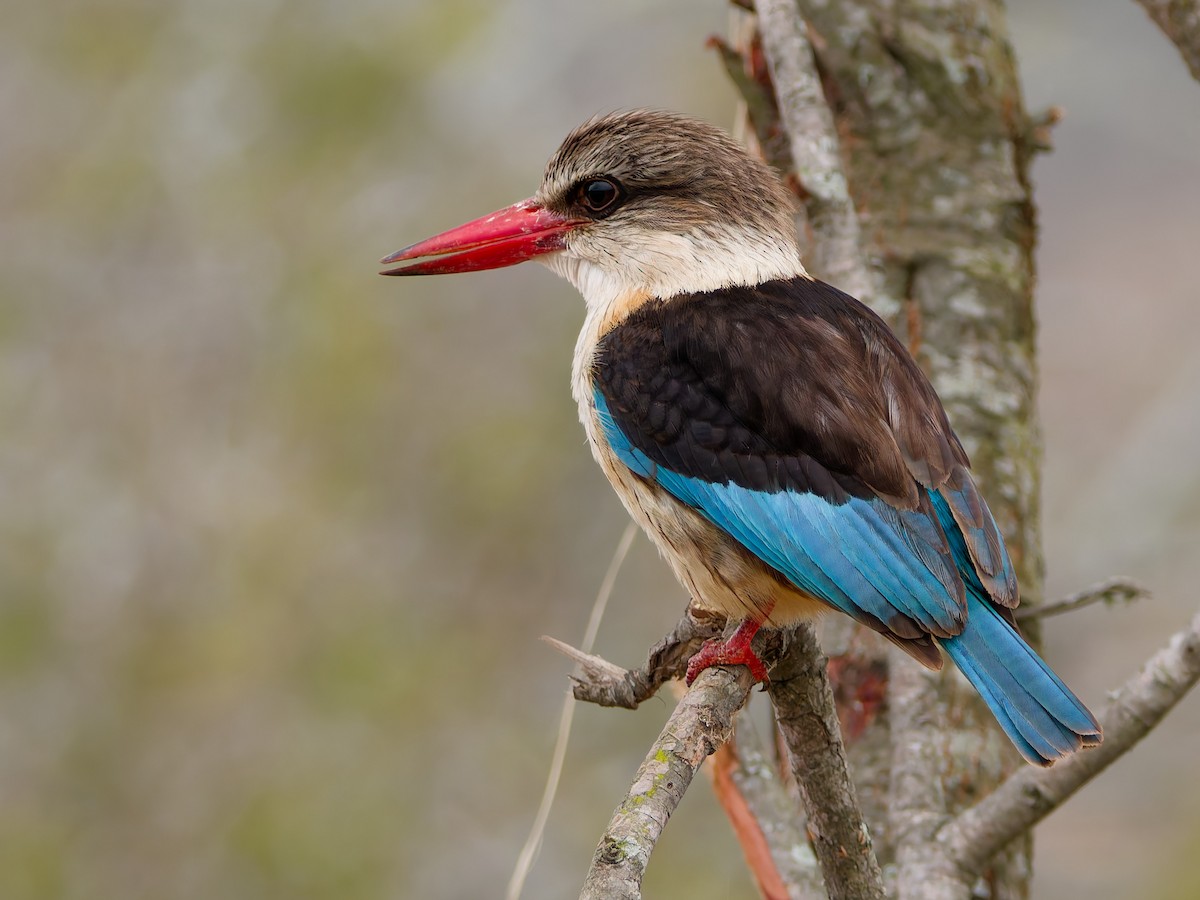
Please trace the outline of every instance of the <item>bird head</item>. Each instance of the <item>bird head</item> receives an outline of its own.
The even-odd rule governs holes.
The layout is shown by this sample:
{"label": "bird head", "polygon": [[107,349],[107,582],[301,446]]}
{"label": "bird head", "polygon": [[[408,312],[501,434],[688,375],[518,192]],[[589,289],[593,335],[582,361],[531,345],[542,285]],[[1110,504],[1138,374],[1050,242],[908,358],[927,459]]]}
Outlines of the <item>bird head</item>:
{"label": "bird head", "polygon": [[639,110],[594,117],[569,135],[548,162],[540,188],[531,198],[416,244],[383,259],[383,264],[406,263],[381,273],[389,275],[438,274],[497,268],[536,258],[576,284],[590,306],[610,304],[618,297],[667,298],[679,294],[803,275],[795,239],[793,197],[774,172],[718,128],[698,120],[667,112]]}

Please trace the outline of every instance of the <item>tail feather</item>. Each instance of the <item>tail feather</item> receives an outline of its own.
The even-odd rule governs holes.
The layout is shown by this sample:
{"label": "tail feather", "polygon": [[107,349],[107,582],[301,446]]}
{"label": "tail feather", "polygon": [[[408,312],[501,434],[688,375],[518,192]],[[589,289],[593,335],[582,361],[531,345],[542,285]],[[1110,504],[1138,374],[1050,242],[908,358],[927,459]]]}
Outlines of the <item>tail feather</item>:
{"label": "tail feather", "polygon": [[994,683],[986,678],[976,666],[970,657],[961,656],[955,660],[959,668],[968,679],[977,689],[1005,733],[1025,759],[1040,765],[1045,765],[1046,755],[1028,741],[1008,713],[1007,706],[996,692]]}
{"label": "tail feather", "polygon": [[981,695],[1010,739],[1031,763],[1046,766],[1084,746],[1098,743],[1101,738],[1101,728],[1090,712],[991,605],[969,588],[967,626],[961,634],[939,641],[947,653]]}

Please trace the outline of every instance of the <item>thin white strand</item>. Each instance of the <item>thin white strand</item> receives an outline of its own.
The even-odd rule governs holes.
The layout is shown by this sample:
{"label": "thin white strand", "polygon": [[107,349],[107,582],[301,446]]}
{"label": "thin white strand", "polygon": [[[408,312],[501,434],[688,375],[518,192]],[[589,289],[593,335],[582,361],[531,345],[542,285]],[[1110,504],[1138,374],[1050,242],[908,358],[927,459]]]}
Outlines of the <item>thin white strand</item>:
{"label": "thin white strand", "polygon": [[[550,812],[557,792],[573,721],[575,702],[572,692],[568,690],[561,710],[556,741],[544,791],[533,825],[517,860],[506,891],[506,900],[519,900],[526,880],[539,852]],[[587,653],[591,651],[618,575],[637,532],[635,523],[630,521],[622,535],[593,605],[580,649]]]}

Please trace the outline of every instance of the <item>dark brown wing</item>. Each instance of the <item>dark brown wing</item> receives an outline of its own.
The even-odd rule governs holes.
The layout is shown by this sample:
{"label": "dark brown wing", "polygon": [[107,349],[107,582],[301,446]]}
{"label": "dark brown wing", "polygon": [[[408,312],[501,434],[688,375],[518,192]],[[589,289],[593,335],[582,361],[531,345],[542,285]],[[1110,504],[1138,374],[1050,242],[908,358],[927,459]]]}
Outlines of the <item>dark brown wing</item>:
{"label": "dark brown wing", "polygon": [[946,553],[948,531],[958,569],[973,570],[994,600],[1007,607],[1017,604],[1016,582],[995,523],[967,470],[968,460],[929,381],[885,323],[861,303],[823,282],[799,278],[674,298],[642,307],[601,339],[596,358],[595,381],[615,421],[632,446],[653,462],[679,475],[766,492],[790,491],[818,496],[837,506],[853,498],[882,500],[906,520],[900,534],[961,602],[962,585],[952,588],[940,562]]}

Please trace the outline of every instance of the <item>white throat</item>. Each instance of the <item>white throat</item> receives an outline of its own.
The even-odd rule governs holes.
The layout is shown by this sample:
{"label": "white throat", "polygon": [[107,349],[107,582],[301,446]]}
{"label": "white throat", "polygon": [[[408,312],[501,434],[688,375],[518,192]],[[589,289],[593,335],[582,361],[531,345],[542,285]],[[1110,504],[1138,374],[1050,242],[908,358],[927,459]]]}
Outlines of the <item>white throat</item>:
{"label": "white throat", "polygon": [[792,239],[730,226],[711,226],[700,232],[684,236],[652,230],[638,234],[627,231],[618,245],[605,235],[579,234],[575,240],[569,240],[567,249],[540,258],[549,268],[570,281],[584,297],[590,317],[601,310],[622,317],[615,306],[636,306],[651,300],[666,300],[681,294],[706,292],[737,285],[752,286],[768,281],[807,275]]}

